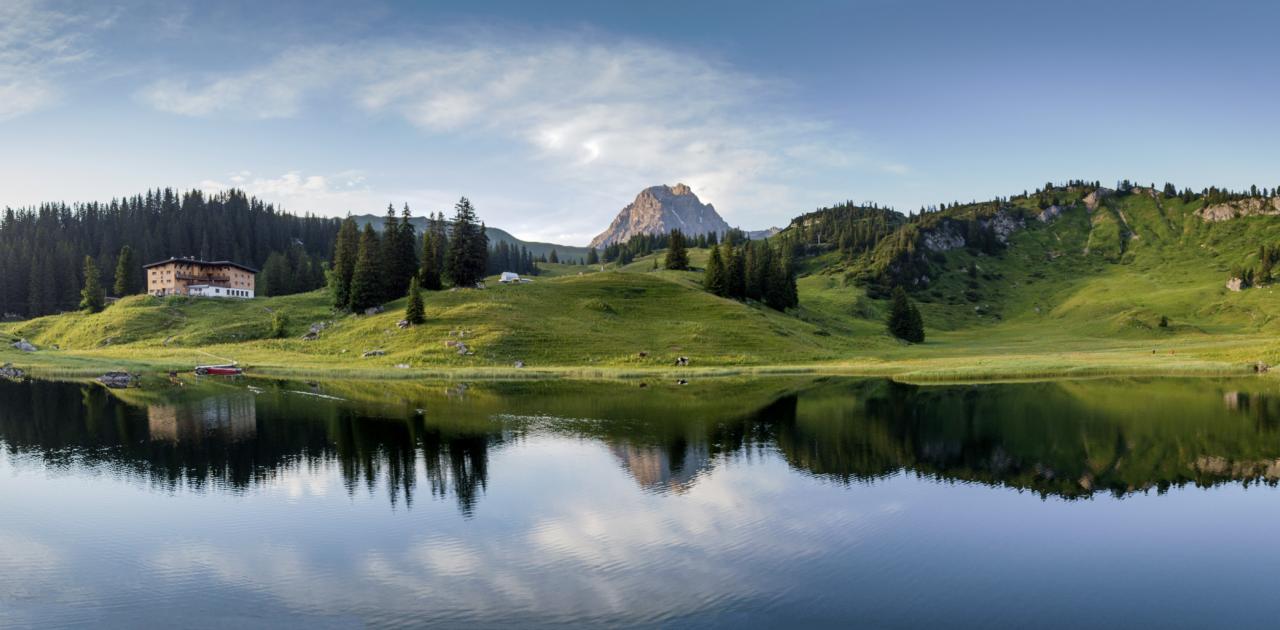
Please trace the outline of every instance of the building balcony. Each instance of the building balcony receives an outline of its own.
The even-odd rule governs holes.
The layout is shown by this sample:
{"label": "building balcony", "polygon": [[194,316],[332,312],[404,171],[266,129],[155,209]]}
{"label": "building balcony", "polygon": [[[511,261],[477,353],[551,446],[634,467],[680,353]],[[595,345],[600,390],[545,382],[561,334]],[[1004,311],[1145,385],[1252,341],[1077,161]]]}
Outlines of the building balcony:
{"label": "building balcony", "polygon": [[196,274],[177,272],[173,276],[179,280],[204,284],[229,284],[230,280],[230,276],[220,275],[212,275]]}

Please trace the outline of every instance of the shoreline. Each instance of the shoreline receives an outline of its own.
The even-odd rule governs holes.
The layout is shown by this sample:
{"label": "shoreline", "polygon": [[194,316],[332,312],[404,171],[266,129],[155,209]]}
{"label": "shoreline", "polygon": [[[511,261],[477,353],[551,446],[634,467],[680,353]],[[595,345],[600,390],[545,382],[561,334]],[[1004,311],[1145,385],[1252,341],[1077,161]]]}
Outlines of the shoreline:
{"label": "shoreline", "polygon": [[[1146,361],[1134,363],[1120,360],[1113,353],[1102,351],[1095,353],[1069,353],[1073,356],[1035,355],[998,356],[984,355],[901,359],[857,356],[841,362],[749,365],[723,365],[678,367],[565,365],[533,367],[452,367],[370,368],[311,365],[291,366],[242,362],[248,376],[275,378],[347,379],[360,381],[449,380],[609,380],[630,381],[660,378],[760,378],[790,376],[885,378],[904,383],[923,384],[952,384],[1011,382],[1118,377],[1220,377],[1265,376],[1248,363],[1182,358],[1170,362]],[[10,363],[33,377],[92,378],[112,370],[124,370],[145,375],[158,375],[173,371],[188,374],[192,368],[175,363],[172,359],[133,358],[125,359],[49,351],[30,354],[4,349],[0,350],[0,364]]]}

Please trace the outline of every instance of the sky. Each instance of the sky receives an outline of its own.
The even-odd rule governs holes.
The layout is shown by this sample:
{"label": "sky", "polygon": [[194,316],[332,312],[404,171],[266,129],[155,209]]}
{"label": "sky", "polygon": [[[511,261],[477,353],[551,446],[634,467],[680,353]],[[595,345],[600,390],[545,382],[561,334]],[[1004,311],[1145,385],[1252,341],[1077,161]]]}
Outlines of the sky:
{"label": "sky", "polygon": [[408,203],[416,214],[446,210],[465,194],[487,223],[528,239],[582,246],[644,187],[685,182],[730,223],[750,230],[784,225],[795,215],[840,201],[873,202],[906,211],[943,202],[988,199],[1071,179],[1243,188],[1280,185],[1280,126],[1276,119],[1279,2],[1104,2],[847,0],[760,3],[708,1],[415,2],[259,1],[238,2],[0,0],[0,207],[23,207],[45,201],[103,201],[158,187],[215,191],[236,186],[298,214],[378,213]]}

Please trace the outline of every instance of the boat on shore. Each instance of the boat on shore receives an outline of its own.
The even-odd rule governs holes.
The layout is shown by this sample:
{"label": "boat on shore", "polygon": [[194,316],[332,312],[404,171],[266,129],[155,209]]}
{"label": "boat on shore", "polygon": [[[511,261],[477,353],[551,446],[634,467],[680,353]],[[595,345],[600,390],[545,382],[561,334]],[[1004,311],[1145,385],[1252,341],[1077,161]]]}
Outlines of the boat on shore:
{"label": "boat on shore", "polygon": [[196,375],[203,376],[215,375],[222,376],[235,376],[244,374],[243,369],[233,364],[225,365],[208,365],[196,366],[194,371]]}

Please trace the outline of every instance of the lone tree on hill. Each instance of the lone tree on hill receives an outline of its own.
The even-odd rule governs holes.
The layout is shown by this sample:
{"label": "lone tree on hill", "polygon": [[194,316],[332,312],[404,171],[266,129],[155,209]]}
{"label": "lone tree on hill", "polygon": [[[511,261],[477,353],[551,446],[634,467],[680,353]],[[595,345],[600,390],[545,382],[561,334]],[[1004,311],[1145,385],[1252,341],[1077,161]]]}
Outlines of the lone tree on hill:
{"label": "lone tree on hill", "polygon": [[665,262],[666,269],[673,270],[688,270],[689,266],[689,261],[685,236],[679,229],[673,229],[670,234],[668,249]]}
{"label": "lone tree on hill", "polygon": [[418,279],[415,277],[411,279],[409,288],[408,301],[405,313],[405,320],[414,325],[422,324],[425,320],[425,310]]}
{"label": "lone tree on hill", "polygon": [[83,270],[85,278],[81,294],[80,309],[90,313],[97,313],[103,310],[105,299],[104,292],[102,287],[99,269],[91,256],[85,256]]}
{"label": "lone tree on hill", "polygon": [[892,295],[892,302],[887,322],[887,330],[895,337],[913,343],[922,343],[925,337],[922,318],[918,310],[910,300],[901,286],[894,288]]}
{"label": "lone tree on hill", "polygon": [[335,241],[332,268],[330,272],[329,283],[335,308],[342,309],[348,308],[351,302],[350,291],[358,251],[360,236],[356,223],[353,218],[347,217],[341,224]]}
{"label": "lone tree on hill", "polygon": [[350,299],[349,308],[356,313],[379,304],[383,285],[379,238],[371,224],[367,224],[361,235],[350,287]]}
{"label": "lone tree on hill", "polygon": [[474,208],[466,197],[462,197],[455,207],[455,216],[453,222],[453,234],[446,261],[446,272],[456,287],[473,287],[482,279],[487,266],[488,244],[483,225],[478,222]]}
{"label": "lone tree on hill", "polygon": [[117,264],[115,272],[113,289],[116,296],[122,297],[136,293],[138,289],[134,280],[135,275],[134,270],[135,262],[132,248],[126,245],[121,250],[117,259]]}
{"label": "lone tree on hill", "polygon": [[725,266],[719,247],[712,247],[710,251],[708,262],[704,276],[704,286],[705,290],[715,295],[723,297],[728,294],[727,275]]}

